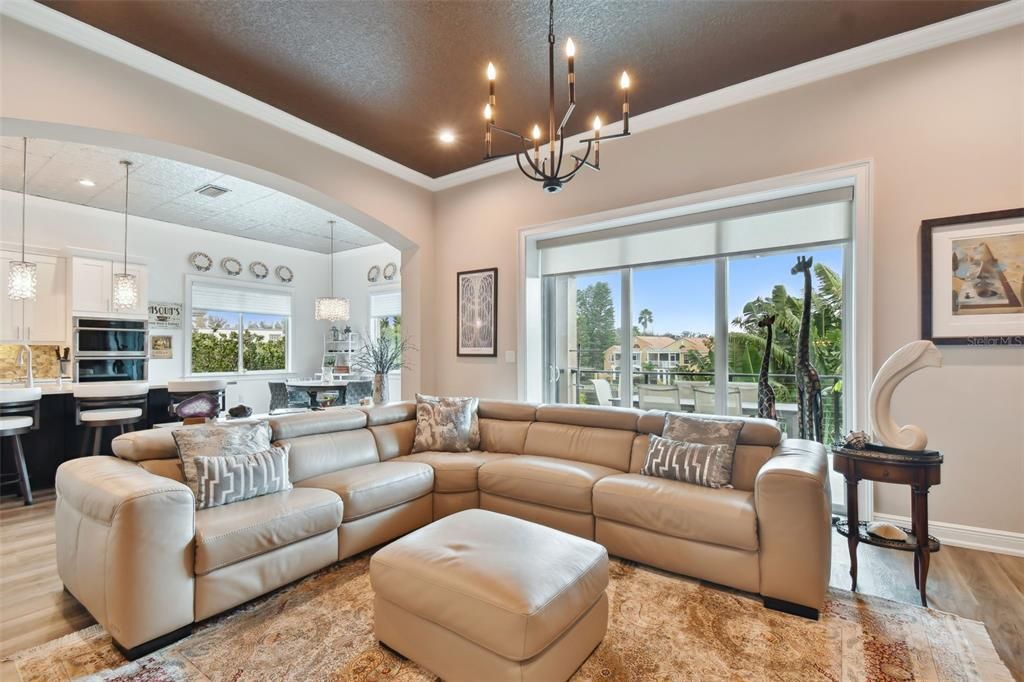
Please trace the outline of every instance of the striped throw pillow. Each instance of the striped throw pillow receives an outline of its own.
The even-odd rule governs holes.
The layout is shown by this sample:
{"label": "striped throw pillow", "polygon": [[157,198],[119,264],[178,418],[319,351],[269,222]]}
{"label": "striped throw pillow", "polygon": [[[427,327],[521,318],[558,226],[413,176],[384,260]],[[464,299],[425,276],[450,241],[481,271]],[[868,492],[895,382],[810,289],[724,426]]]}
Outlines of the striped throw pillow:
{"label": "striped throw pillow", "polygon": [[197,509],[208,508],[232,503],[293,488],[289,478],[288,465],[289,443],[256,453],[219,456],[196,456],[194,462],[197,479]]}
{"label": "striped throw pillow", "polygon": [[713,445],[671,440],[651,434],[649,446],[645,461],[640,473],[644,475],[674,480],[713,488],[730,487],[732,450],[728,445],[720,444]]}

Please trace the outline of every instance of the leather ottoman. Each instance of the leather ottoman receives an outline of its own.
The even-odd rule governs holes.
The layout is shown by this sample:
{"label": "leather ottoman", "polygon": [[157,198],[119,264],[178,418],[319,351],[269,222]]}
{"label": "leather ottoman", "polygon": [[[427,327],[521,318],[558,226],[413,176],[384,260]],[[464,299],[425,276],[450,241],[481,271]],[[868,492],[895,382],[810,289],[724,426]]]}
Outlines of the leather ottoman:
{"label": "leather ottoman", "polygon": [[370,576],[375,595],[375,629],[378,640],[448,681],[467,680],[564,680],[572,675],[604,637],[607,628],[608,602],[605,592],[608,581],[607,550],[596,543],[520,519],[473,508],[443,518],[396,541],[376,553],[370,561]]}

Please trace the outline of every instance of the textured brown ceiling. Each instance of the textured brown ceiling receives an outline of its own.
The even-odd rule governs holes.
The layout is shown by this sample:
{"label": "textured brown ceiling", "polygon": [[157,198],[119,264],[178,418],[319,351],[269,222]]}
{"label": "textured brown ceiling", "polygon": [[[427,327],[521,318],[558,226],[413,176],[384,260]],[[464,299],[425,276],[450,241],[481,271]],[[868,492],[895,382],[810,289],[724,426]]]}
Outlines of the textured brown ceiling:
{"label": "textured brown ceiling", "polygon": [[[482,107],[486,100],[485,66],[490,59],[498,66],[498,125],[524,131],[546,118],[546,53],[547,3],[543,0],[214,0],[39,0],[49,6],[283,110],[434,178],[482,162]],[[663,1],[556,0],[555,28],[559,47],[571,36],[577,45],[577,112],[569,133],[581,132],[597,112],[606,121],[619,119],[618,73],[625,67],[632,75],[631,112],[636,115],[771,72],[995,4],[985,0],[681,0]],[[452,128],[459,138],[448,147],[436,141],[441,128]],[[561,103],[564,98],[564,56],[555,69]]]}

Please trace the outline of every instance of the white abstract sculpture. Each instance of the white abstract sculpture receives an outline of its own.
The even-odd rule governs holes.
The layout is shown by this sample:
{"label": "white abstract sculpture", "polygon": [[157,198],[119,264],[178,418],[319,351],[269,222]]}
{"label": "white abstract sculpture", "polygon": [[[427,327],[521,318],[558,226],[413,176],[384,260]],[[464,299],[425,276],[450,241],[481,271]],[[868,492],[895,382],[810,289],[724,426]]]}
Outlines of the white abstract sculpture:
{"label": "white abstract sculpture", "polygon": [[927,434],[918,426],[912,425],[898,426],[891,416],[891,400],[896,387],[909,375],[925,367],[940,367],[942,363],[942,355],[931,341],[919,340],[907,344],[891,355],[879,370],[871,386],[869,397],[869,409],[875,435],[883,444],[890,447],[908,450],[923,450],[928,443]]}

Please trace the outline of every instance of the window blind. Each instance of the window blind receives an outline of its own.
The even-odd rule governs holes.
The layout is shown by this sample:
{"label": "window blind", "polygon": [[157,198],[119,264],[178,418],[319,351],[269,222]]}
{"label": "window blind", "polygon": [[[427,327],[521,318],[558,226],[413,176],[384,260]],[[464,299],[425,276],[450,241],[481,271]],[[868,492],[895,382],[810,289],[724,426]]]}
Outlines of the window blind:
{"label": "window blind", "polygon": [[401,291],[393,291],[371,294],[370,300],[370,317],[373,318],[397,316],[401,315]]}
{"label": "window blind", "polygon": [[739,254],[798,246],[808,246],[846,240],[852,236],[852,188],[845,187],[795,196],[688,214],[675,217],[586,232],[537,241],[543,275],[565,274]]}
{"label": "window blind", "polygon": [[291,295],[271,290],[246,287],[233,287],[220,282],[200,281],[193,281],[191,289],[191,305],[194,309],[287,316],[291,316]]}

